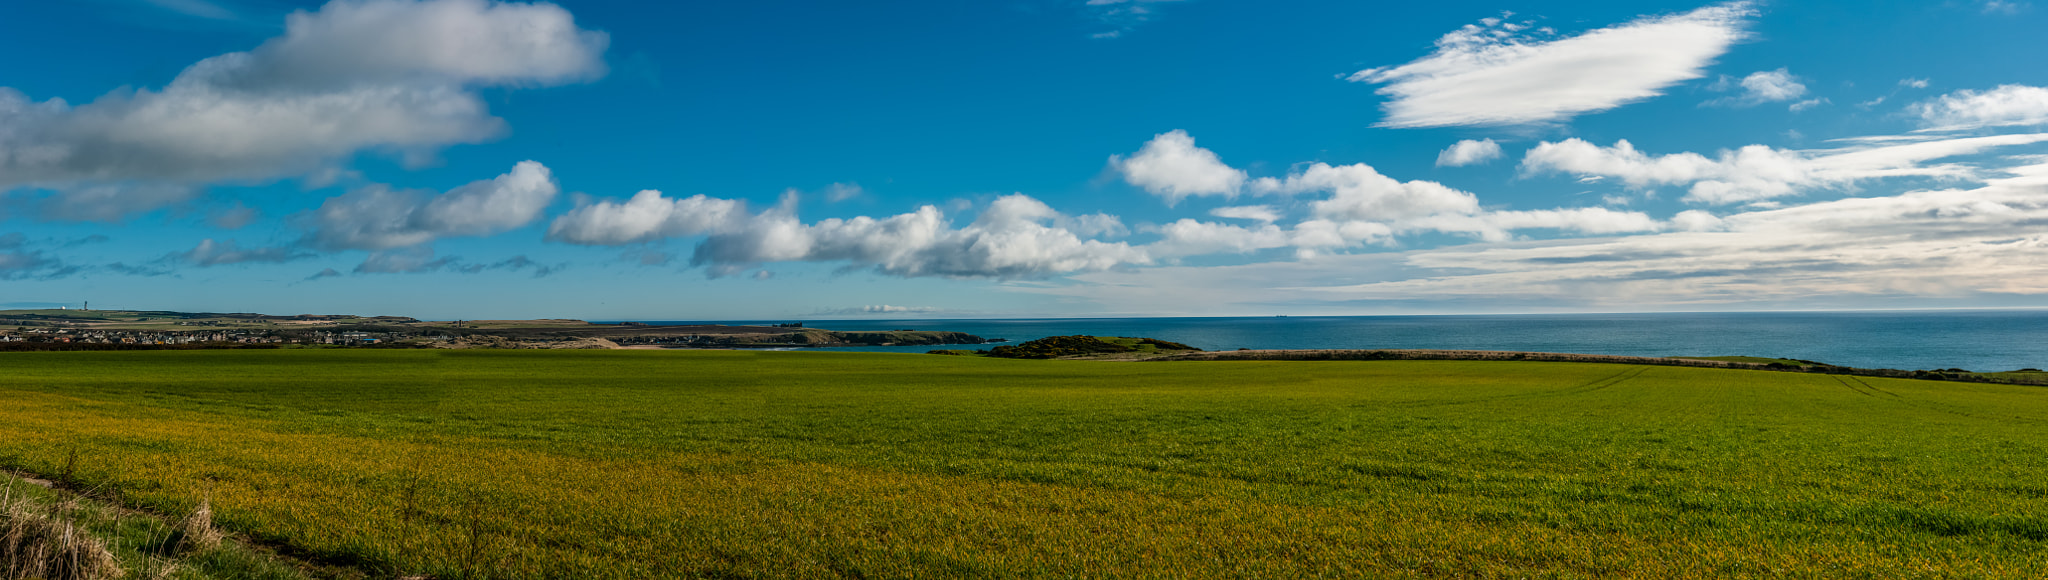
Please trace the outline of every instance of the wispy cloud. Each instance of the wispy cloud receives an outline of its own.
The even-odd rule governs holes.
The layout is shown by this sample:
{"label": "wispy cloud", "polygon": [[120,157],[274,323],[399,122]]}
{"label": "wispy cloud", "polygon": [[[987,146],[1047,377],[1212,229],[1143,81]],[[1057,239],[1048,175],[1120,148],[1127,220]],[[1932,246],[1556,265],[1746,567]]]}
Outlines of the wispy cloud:
{"label": "wispy cloud", "polygon": [[193,17],[216,20],[235,20],[240,17],[233,11],[218,4],[204,0],[142,0],[146,3],[167,10]]}
{"label": "wispy cloud", "polygon": [[[522,255],[491,263],[469,263],[458,257],[438,257],[431,247],[415,246],[371,253],[353,269],[352,274],[417,274],[443,272],[474,274],[490,271],[531,271],[536,278],[549,276],[566,268],[568,264],[544,264]],[[315,279],[326,276],[316,275]]]}
{"label": "wispy cloud", "polygon": [[835,308],[821,308],[814,313],[821,315],[888,315],[927,314],[943,312],[943,309],[927,306],[866,305],[862,306]]}
{"label": "wispy cloud", "polygon": [[2048,158],[2036,158],[1977,188],[1913,191],[1891,196],[1846,198],[1779,209],[1739,212],[1717,217],[1690,209],[1704,227],[1600,238],[1481,243],[1384,253],[1326,254],[1306,259],[1221,266],[1167,266],[1077,274],[1068,285],[1020,286],[1009,290],[1090,301],[1106,311],[1142,314],[1329,312],[1358,310],[1435,312],[1612,310],[1617,304],[1640,310],[1704,310],[1831,305],[1852,308],[1890,308],[1972,304],[2048,295],[2048,235],[2041,232],[2048,210]]}
{"label": "wispy cloud", "polygon": [[1154,5],[1175,2],[1180,2],[1185,0],[1087,0],[1084,5],[1090,16],[1111,29],[1091,34],[1096,39],[1111,39],[1120,38],[1125,33],[1150,20],[1155,16]]}
{"label": "wispy cloud", "polygon": [[1536,124],[1557,122],[1661,95],[1668,86],[1703,76],[1705,67],[1748,34],[1744,30],[1755,11],[1748,2],[1731,2],[1676,15],[1648,17],[1570,37],[1556,37],[1552,30],[1495,18],[1464,27],[1437,40],[1435,54],[1402,65],[1369,69],[1352,74],[1348,80],[1385,85],[1377,92],[1388,97],[1380,126],[1402,128]]}
{"label": "wispy cloud", "polygon": [[1929,163],[2006,147],[2048,142],[2048,133],[1969,137],[1887,137],[1847,141],[1847,147],[1816,150],[1788,150],[1753,144],[1712,157],[1690,152],[1656,155],[1644,154],[1625,139],[1605,148],[1577,138],[1542,143],[1528,152],[1520,166],[1525,174],[1559,172],[1581,177],[1616,178],[1637,189],[1670,184],[1688,186],[1687,201],[1711,204],[1745,203],[1790,196],[1818,188],[1848,187],[1862,181],[1903,177],[1921,177],[1956,180],[1984,178],[1987,171],[1965,163]]}
{"label": "wispy cloud", "polygon": [[166,260],[202,267],[251,263],[280,263],[313,257],[312,253],[299,249],[285,246],[244,248],[231,239],[217,241],[208,237],[192,249],[167,255]]}

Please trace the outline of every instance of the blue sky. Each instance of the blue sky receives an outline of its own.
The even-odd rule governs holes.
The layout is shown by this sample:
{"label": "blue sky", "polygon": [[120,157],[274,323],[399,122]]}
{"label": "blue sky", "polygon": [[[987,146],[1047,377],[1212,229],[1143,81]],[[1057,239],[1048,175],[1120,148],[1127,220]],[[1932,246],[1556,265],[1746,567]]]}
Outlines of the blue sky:
{"label": "blue sky", "polygon": [[1350,2],[1186,0],[1028,0],[1013,2],[500,3],[481,0],[98,0],[16,6],[1,24],[0,120],[0,308],[93,301],[97,306],[215,311],[379,313],[441,318],[697,319],[1330,314],[2014,307],[2048,306],[2048,74],[2044,8],[2025,2]]}

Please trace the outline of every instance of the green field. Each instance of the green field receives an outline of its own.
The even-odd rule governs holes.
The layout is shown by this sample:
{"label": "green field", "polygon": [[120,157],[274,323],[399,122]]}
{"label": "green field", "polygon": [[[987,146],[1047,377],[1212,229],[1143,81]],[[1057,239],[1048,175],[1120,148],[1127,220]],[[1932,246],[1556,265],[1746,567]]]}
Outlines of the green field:
{"label": "green field", "polygon": [[57,476],[166,514],[181,514],[208,488],[220,526],[305,559],[373,572],[454,578],[1023,577],[2034,578],[2048,576],[2048,388],[1732,370],[1563,363],[1421,361],[1132,363],[803,352],[249,350],[245,351],[20,353],[0,357],[0,466]]}

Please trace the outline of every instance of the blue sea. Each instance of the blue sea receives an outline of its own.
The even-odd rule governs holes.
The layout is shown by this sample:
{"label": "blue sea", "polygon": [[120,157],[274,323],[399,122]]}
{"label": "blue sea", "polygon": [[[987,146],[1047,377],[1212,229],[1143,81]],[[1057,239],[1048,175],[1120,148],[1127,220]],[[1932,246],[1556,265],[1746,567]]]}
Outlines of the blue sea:
{"label": "blue sea", "polygon": [[[1963,368],[1980,372],[2048,367],[2048,310],[1969,311],[1692,313],[1410,316],[903,320],[804,320],[809,327],[847,331],[906,329],[960,331],[987,338],[1005,338],[1018,342],[1056,335],[1099,335],[1149,337],[1188,344],[1205,350],[1264,349],[1470,349],[1650,356],[1760,356],[1800,359],[1855,367],[1909,369]],[[921,352],[941,347],[852,347],[815,350]],[[717,324],[770,324],[792,320],[711,322]]]}

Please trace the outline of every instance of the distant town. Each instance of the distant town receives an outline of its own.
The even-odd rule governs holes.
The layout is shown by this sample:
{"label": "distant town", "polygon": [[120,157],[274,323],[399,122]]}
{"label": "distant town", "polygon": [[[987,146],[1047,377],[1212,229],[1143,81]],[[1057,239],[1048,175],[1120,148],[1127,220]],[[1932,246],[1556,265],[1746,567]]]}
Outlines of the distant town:
{"label": "distant town", "polygon": [[62,309],[56,313],[45,311],[0,311],[0,342],[151,345],[187,345],[217,343],[250,344],[280,344],[369,345],[401,340],[447,340],[455,337],[424,329],[412,332],[391,329],[363,330],[335,328],[344,325],[377,325],[419,323],[417,319],[402,317],[369,317],[310,315],[283,317],[256,315],[196,315],[166,312],[159,315],[111,316],[92,316],[93,311]]}
{"label": "distant town", "polygon": [[959,332],[904,330],[869,332],[843,332],[810,328],[799,322],[755,326],[703,325],[657,326],[631,322],[604,324],[572,319],[426,321],[410,317],[321,314],[280,315],[129,310],[62,309],[0,310],[0,350],[54,350],[341,347],[413,348],[751,348],[892,345],[979,344],[992,341]]}

